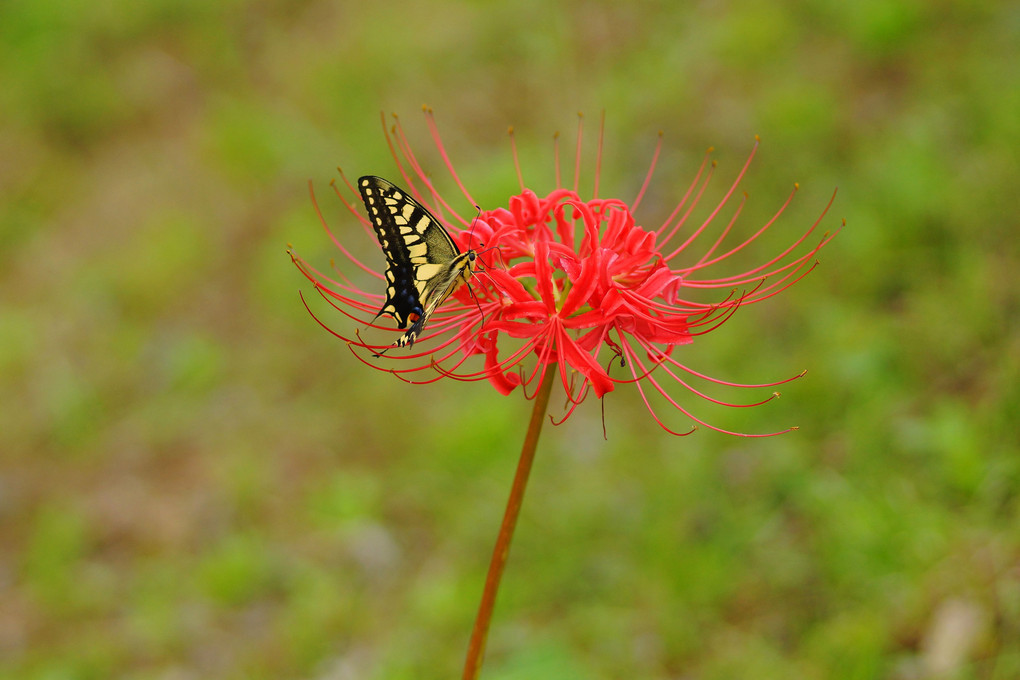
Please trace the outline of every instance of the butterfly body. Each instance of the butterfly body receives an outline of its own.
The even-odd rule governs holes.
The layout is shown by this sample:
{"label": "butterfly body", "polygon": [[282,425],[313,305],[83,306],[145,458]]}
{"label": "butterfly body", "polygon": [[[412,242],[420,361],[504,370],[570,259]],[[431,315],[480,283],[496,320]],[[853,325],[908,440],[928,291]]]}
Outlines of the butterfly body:
{"label": "butterfly body", "polygon": [[402,189],[379,177],[365,176],[358,179],[358,187],[386,259],[386,299],[376,318],[384,313],[393,316],[399,329],[408,329],[393,345],[399,347],[412,346],[433,313],[461,283],[466,283],[472,275],[477,255],[475,250],[460,251],[440,221]]}

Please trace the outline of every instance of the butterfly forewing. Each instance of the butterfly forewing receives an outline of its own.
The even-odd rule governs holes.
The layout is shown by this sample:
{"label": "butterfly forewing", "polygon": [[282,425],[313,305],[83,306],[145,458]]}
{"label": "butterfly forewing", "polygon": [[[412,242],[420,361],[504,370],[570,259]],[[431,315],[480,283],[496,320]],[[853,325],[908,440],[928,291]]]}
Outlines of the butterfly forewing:
{"label": "butterfly forewing", "polygon": [[386,300],[378,315],[391,314],[400,329],[406,328],[410,320],[412,327],[394,344],[401,346],[412,344],[433,312],[456,287],[459,282],[470,277],[475,251],[461,253],[445,228],[427,209],[398,187],[380,177],[366,176],[359,179],[358,184],[363,200],[387,261],[386,274]]}

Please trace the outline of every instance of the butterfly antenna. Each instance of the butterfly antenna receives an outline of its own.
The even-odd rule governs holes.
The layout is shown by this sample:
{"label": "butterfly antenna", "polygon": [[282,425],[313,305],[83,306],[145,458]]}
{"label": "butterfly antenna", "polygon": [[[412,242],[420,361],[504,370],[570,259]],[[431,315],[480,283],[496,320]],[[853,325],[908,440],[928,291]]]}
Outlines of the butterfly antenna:
{"label": "butterfly antenna", "polygon": [[[500,255],[500,261],[504,269],[507,269],[506,264],[502,257],[502,253],[499,246],[493,246],[489,248],[485,248],[483,243],[479,242],[479,250],[476,251],[476,255],[479,257],[489,251],[495,249]],[[470,246],[475,224],[480,220],[481,206],[475,205],[477,213],[471,224],[469,229],[468,246]]]}
{"label": "butterfly antenna", "polygon": [[[468,244],[470,246],[474,228],[480,218],[482,208],[476,204],[475,207],[477,212],[475,217],[472,221],[469,231]],[[484,326],[484,314],[477,296],[474,292],[469,282],[466,282],[469,292],[474,300],[478,309],[480,316],[483,319],[482,326]],[[480,250],[476,252],[476,256],[479,256],[485,252],[484,246],[485,245],[479,242]]]}
{"label": "butterfly antenna", "polygon": [[[479,205],[475,205],[476,210],[476,214],[473,219],[469,228],[469,234],[467,244],[469,249],[470,249],[474,228],[478,221],[482,210]],[[481,246],[484,244],[478,244]]]}
{"label": "butterfly antenna", "polygon": [[487,252],[490,250],[496,250],[499,256],[500,263],[502,264],[504,270],[507,270],[508,268],[507,264],[503,257],[503,254],[501,250],[501,246],[497,245],[498,246],[493,246],[481,252]]}

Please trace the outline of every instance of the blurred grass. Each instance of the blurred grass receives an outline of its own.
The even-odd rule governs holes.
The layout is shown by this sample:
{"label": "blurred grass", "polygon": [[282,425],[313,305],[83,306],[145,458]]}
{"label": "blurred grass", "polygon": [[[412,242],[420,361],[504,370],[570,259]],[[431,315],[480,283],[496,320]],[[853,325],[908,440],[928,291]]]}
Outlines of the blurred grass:
{"label": "blurred grass", "polygon": [[704,431],[680,441],[658,431],[632,391],[619,390],[605,400],[610,441],[603,443],[597,403],[545,432],[490,642],[486,678],[931,678],[942,630],[965,621],[948,678],[1020,677],[1020,452],[1015,420],[1020,407],[1020,243],[1015,195],[1020,173],[1020,11],[999,2],[732,3],[691,6],[584,4],[229,2],[85,3],[12,0],[0,5],[0,401],[0,678],[440,678],[457,673],[527,415],[524,400],[498,398],[484,385],[408,386],[364,368],[308,318],[296,294],[304,283],[283,252],[287,242],[323,266],[332,253],[307,200],[310,176],[338,232],[350,226],[323,191],[338,162],[351,172],[391,173],[377,112],[398,111],[434,169],[417,109],[432,104],[459,171],[486,205],[502,202],[516,187],[503,130],[513,123],[528,176],[548,187],[551,132],[571,138],[577,110],[608,114],[603,186],[629,198],[639,184],[660,128],[667,148],[646,214],[653,223],[714,144],[722,182],[734,175],[757,133],[764,142],[745,186],[752,196],[740,225],[759,225],[798,180],[802,187],[783,228],[790,237],[813,218],[838,184],[834,215],[849,222],[808,279],[772,303],[747,310],[685,356],[700,371],[736,380],[767,380],[811,369],[768,408],[704,415],[746,432],[800,424],[800,432],[765,441],[735,440]]}

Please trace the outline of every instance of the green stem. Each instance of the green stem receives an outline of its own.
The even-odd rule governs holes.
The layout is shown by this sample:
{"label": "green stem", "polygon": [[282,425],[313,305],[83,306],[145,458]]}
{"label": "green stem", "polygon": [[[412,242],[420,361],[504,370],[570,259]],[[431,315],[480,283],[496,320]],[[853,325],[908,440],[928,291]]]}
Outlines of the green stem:
{"label": "green stem", "polygon": [[557,367],[556,363],[550,363],[546,368],[539,391],[535,398],[531,417],[501,526],[493,552],[478,612],[469,645],[463,673],[463,680],[478,680],[495,602],[519,514],[542,426],[544,422]]}

